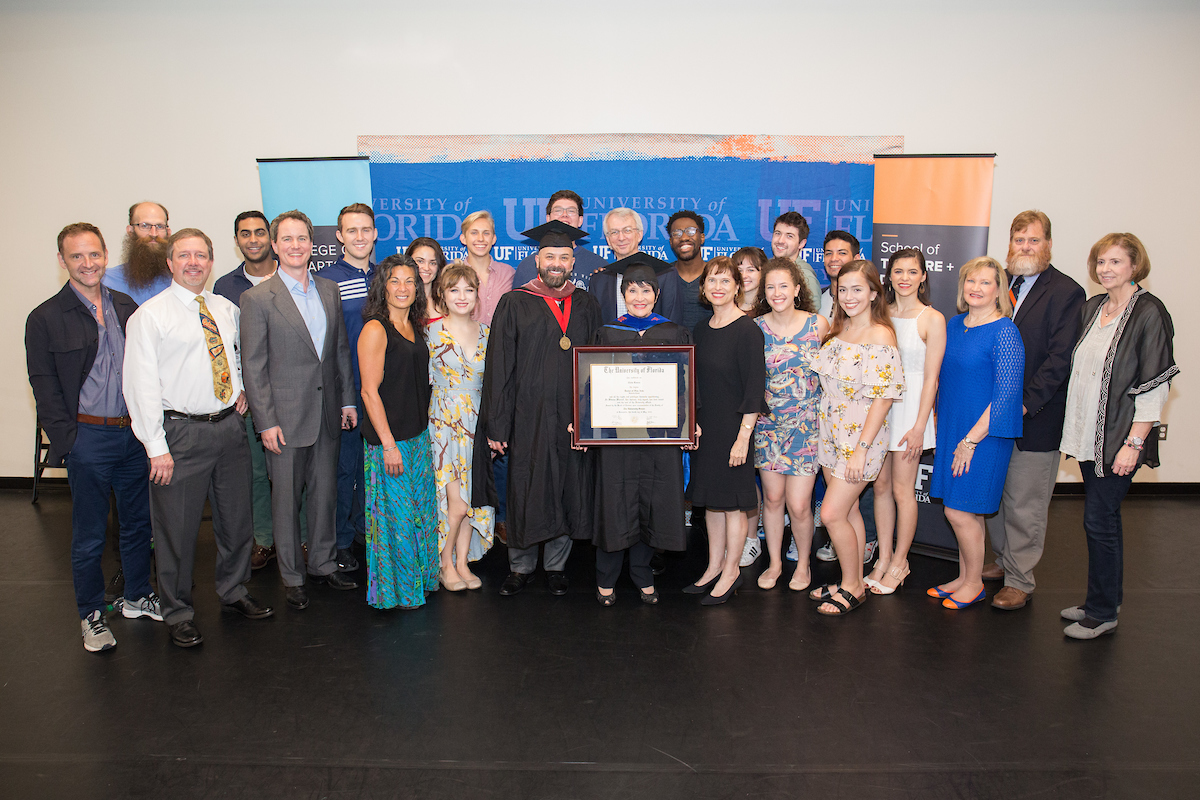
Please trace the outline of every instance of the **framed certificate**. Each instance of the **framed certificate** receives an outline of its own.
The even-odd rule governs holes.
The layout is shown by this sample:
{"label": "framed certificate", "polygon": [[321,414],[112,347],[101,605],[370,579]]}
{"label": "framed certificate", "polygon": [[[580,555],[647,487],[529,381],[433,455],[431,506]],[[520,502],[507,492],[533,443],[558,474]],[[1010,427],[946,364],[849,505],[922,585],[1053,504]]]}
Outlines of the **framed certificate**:
{"label": "framed certificate", "polygon": [[674,346],[579,346],[574,348],[574,444],[587,446],[665,444],[679,446],[695,442],[694,345]]}

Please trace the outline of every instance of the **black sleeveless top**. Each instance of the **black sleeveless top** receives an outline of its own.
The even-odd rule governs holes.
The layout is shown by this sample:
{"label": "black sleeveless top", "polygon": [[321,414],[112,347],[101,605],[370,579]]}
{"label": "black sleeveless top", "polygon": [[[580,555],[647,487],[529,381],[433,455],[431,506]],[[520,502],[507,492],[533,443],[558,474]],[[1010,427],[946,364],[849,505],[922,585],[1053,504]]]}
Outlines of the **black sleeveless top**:
{"label": "black sleeveless top", "polygon": [[[383,404],[392,437],[397,441],[404,441],[417,436],[427,429],[431,392],[428,349],[424,339],[418,333],[415,342],[410,342],[389,324],[384,323],[387,340],[384,363],[384,375],[378,391]],[[382,444],[367,414],[361,426],[363,438],[370,444],[377,446]]]}

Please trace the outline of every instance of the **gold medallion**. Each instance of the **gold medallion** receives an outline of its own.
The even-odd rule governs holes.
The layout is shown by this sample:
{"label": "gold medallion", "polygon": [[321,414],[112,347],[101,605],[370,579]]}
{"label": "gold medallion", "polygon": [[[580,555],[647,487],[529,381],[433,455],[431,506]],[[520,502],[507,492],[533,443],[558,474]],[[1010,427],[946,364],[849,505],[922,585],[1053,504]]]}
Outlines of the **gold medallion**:
{"label": "gold medallion", "polygon": [[559,345],[562,350],[566,351],[570,349],[572,344],[570,339],[564,334],[559,341]]}

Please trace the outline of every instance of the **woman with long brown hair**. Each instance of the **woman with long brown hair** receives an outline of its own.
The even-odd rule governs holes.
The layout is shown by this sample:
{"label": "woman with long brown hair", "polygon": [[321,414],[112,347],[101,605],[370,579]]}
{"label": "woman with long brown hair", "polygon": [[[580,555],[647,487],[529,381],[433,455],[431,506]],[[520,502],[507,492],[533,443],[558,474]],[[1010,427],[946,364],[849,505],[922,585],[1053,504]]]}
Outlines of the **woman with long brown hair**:
{"label": "woman with long brown hair", "polygon": [[858,607],[867,596],[861,567],[867,538],[858,502],[865,484],[875,479],[882,465],[890,439],[886,416],[893,401],[904,394],[903,369],[877,268],[870,261],[856,260],[841,267],[832,289],[837,302],[831,327],[812,365],[821,382],[819,463],[823,469],[827,487],[820,513],[841,567],[841,582],[811,591],[810,598],[821,601],[817,612],[827,615],[842,615]]}
{"label": "woman with long brown hair", "polygon": [[368,583],[367,600],[374,608],[417,608],[425,602],[425,594],[438,588],[437,511],[428,422],[430,400],[429,355],[425,341],[425,296],[416,265],[409,256],[393,255],[378,264],[363,311],[365,323],[358,345],[363,404],[367,413],[364,421]]}
{"label": "woman with long brown hair", "polygon": [[426,320],[431,323],[441,318],[442,314],[440,307],[437,278],[448,263],[440,245],[436,240],[429,237],[418,237],[413,240],[405,251],[405,255],[412,259],[417,268],[420,281],[423,285],[426,301]]}

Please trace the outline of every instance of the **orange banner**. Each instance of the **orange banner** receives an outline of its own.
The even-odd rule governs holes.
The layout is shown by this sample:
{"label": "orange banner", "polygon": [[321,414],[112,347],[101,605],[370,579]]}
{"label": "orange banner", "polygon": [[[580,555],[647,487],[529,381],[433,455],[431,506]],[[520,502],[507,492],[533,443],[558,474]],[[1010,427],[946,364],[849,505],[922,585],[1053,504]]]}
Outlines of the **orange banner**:
{"label": "orange banner", "polygon": [[989,226],[994,164],[994,154],[961,156],[878,156],[875,165],[875,224],[886,223],[900,225],[936,225],[985,227]]}

